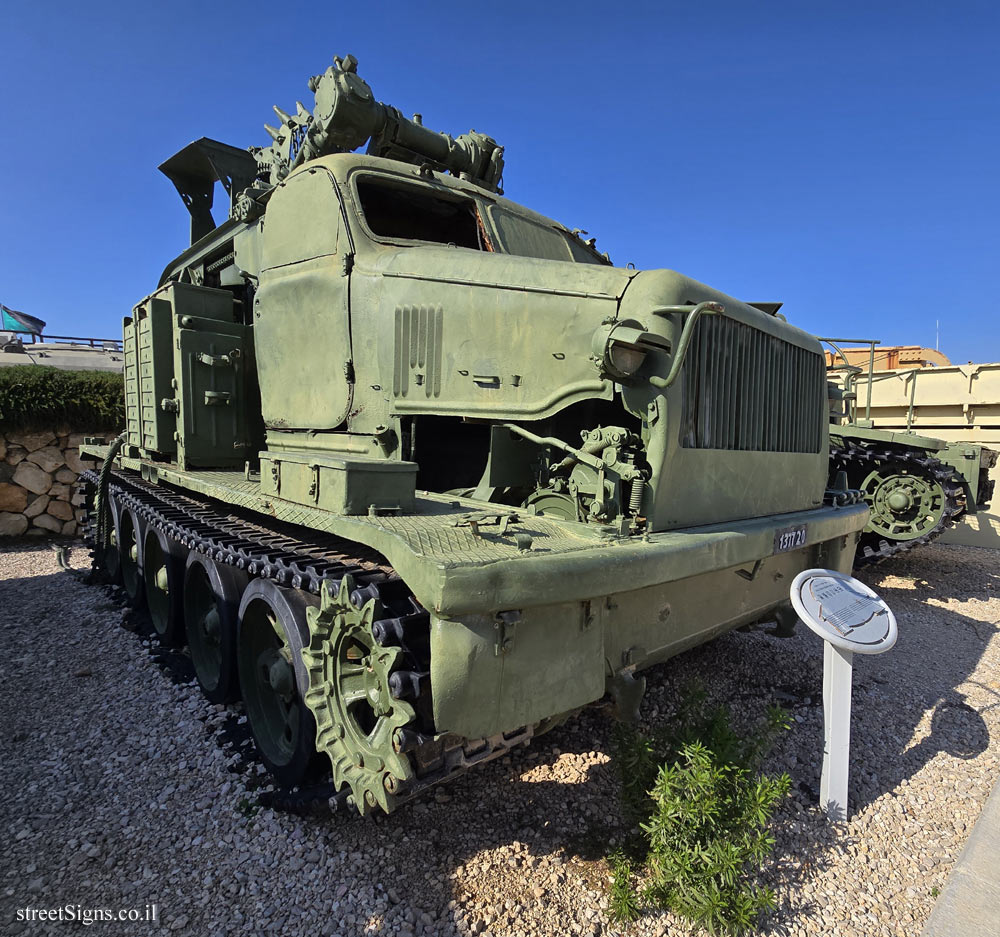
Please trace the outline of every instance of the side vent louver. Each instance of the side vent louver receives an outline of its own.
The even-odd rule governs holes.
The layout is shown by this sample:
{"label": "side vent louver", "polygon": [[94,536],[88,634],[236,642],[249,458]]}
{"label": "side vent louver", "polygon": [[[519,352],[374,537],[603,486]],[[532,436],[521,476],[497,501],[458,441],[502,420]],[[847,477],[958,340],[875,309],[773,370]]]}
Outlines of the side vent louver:
{"label": "side vent louver", "polygon": [[442,346],[442,328],[443,312],[441,307],[402,306],[395,309],[395,328],[393,394],[397,397],[405,397],[412,393],[422,393],[427,397],[439,397],[441,389]]}

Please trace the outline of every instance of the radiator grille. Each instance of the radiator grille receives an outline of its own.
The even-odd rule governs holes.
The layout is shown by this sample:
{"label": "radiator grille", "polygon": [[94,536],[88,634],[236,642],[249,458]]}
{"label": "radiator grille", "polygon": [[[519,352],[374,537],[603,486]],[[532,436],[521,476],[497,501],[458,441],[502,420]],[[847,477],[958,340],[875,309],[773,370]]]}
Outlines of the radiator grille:
{"label": "radiator grille", "polygon": [[684,367],[682,445],[687,448],[781,452],[817,453],[821,450],[825,415],[826,379],[825,362],[821,356],[729,318],[719,315],[702,318],[696,327]]}

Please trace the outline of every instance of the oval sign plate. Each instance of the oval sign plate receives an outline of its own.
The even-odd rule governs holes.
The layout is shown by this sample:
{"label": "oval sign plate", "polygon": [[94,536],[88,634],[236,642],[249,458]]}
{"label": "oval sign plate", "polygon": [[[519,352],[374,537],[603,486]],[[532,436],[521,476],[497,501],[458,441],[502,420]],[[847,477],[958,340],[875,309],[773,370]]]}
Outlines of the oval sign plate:
{"label": "oval sign plate", "polygon": [[798,574],[793,581],[790,591],[791,604],[803,622],[826,641],[844,650],[862,654],[877,654],[889,650],[897,640],[897,626],[895,617],[885,602],[872,590],[857,579],[835,571],[826,569],[809,569]]}

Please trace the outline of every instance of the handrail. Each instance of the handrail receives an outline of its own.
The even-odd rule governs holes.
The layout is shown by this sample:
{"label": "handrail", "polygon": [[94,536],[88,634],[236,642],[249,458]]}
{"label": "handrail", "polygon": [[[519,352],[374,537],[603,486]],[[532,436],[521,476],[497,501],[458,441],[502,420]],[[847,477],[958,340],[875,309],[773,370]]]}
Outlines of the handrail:
{"label": "handrail", "polygon": [[97,347],[111,344],[120,350],[122,343],[122,339],[55,335],[37,335],[32,332],[32,344],[41,344],[47,341],[58,341],[69,342],[77,344],[85,344],[91,347]]}
{"label": "handrail", "polygon": [[11,341],[15,341],[23,345],[26,337],[30,339],[26,344],[31,345],[43,345],[48,342],[63,342],[107,350],[108,346],[112,346],[113,350],[120,352],[124,349],[122,339],[57,335],[19,332],[13,332]]}
{"label": "handrail", "polygon": [[[866,422],[870,422],[871,412],[872,388],[875,354],[875,346],[881,344],[880,340],[870,339],[854,339],[817,337],[820,342],[824,342],[830,345],[840,354],[848,368],[857,368],[850,365],[845,354],[839,346],[841,344],[869,345],[869,352],[868,382],[865,417]],[[849,391],[854,377],[863,370],[858,367],[856,371],[851,371],[845,380],[845,385]],[[855,398],[854,411],[856,419],[856,400]]]}
{"label": "handrail", "polygon": [[703,314],[723,314],[726,308],[719,302],[705,301],[695,305],[666,306],[652,310],[653,315],[664,317],[676,314],[687,314],[673,358],[672,365],[666,377],[662,379],[654,374],[647,379],[651,385],[661,390],[669,387],[673,384],[681,370],[695,326]]}

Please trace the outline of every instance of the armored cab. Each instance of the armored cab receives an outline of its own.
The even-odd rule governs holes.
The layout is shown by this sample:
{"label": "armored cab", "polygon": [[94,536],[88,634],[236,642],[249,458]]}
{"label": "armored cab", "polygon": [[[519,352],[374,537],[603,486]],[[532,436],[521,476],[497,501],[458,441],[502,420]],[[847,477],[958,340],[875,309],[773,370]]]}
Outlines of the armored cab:
{"label": "armored cab", "polygon": [[[503,149],[482,133],[448,138],[376,101],[350,57],[309,82],[317,103],[280,116],[271,147],[241,151],[202,139],[163,165],[192,212],[192,245],[166,267],[157,288],[125,321],[128,427],[111,449],[95,448],[106,469],[87,477],[97,561],[120,574],[133,603],[146,602],[163,641],[188,644],[200,682],[212,700],[243,698],[261,759],[283,786],[300,785],[323,766],[359,810],[387,809],[550,728],[567,714],[609,693],[625,716],[637,710],[644,683],[639,671],[736,626],[762,619],[795,621],[786,599],[793,575],[809,566],[849,570],[868,509],[845,490],[830,491],[826,375],[820,343],[780,317],[671,271],[622,269],[562,225],[502,196]],[[209,193],[217,180],[229,191],[230,217],[215,227]]]}

